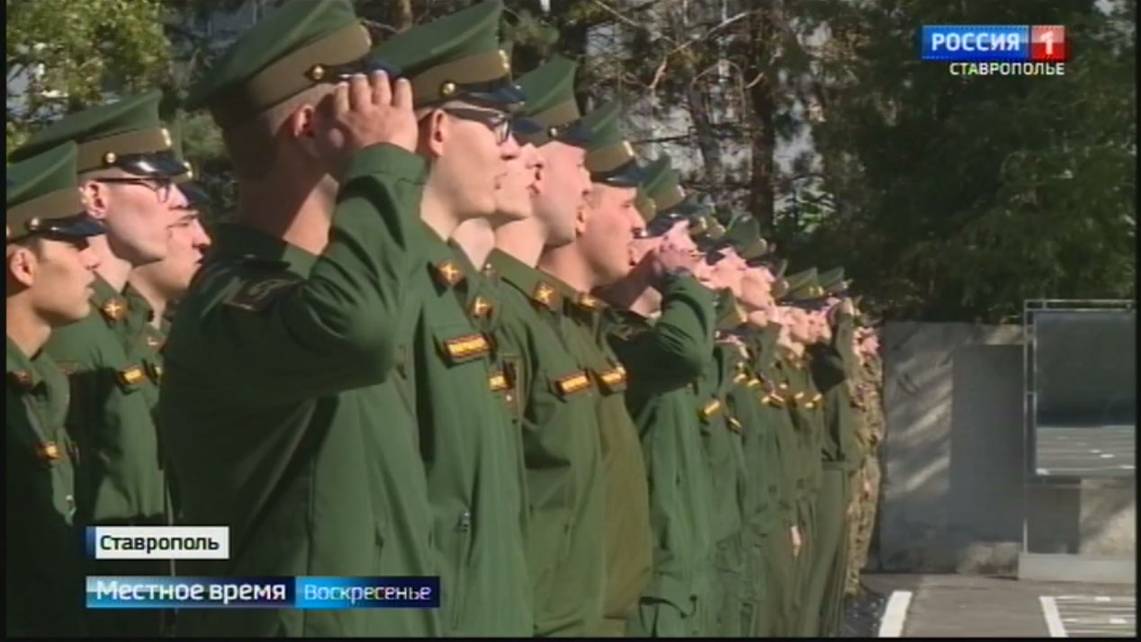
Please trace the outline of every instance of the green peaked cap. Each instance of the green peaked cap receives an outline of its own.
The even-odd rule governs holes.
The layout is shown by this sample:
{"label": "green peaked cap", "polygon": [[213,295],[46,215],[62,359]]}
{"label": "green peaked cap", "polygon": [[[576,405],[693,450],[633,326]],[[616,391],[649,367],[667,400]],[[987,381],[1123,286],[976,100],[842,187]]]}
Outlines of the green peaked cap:
{"label": "green peaked cap", "polygon": [[813,267],[786,278],[788,285],[779,298],[787,304],[810,308],[816,307],[823,301],[824,289],[819,285],[817,269]]}
{"label": "green peaked cap", "polygon": [[534,131],[522,131],[518,127],[515,134],[520,141],[538,146],[554,140],[581,147],[590,145],[589,132],[580,126],[581,113],[578,107],[574,92],[574,81],[578,63],[557,54],[544,64],[518,79],[518,83],[526,98],[526,103],[518,114],[535,123]]}
{"label": "green peaked cap", "polygon": [[241,35],[189,91],[183,107],[189,110],[209,108],[216,122],[225,129],[238,124],[322,82],[335,82],[345,73],[365,70],[355,65],[370,51],[371,39],[348,0],[306,0],[285,3]]}
{"label": "green peaked cap", "polygon": [[784,301],[791,300],[791,295],[795,292],[799,292],[815,282],[816,274],[816,268],[812,267],[784,277],[776,282],[773,287],[773,296]]}
{"label": "green peaked cap", "polygon": [[723,239],[733,246],[739,256],[748,261],[765,256],[768,252],[768,243],[760,235],[760,225],[756,218],[749,214],[741,212],[732,218]]}
{"label": "green peaked cap", "polygon": [[823,294],[830,295],[841,294],[847,289],[847,283],[844,279],[844,271],[843,267],[837,267],[818,274],[818,283],[823,290]]}
{"label": "green peaked cap", "polygon": [[622,187],[637,187],[644,181],[644,173],[638,165],[632,146],[622,133],[619,122],[622,111],[622,105],[615,101],[606,104],[592,111],[582,118],[579,124],[585,137],[589,140],[587,147],[586,166],[590,173],[593,182]]}
{"label": "green peaked cap", "polygon": [[387,40],[370,53],[369,59],[379,59],[400,69],[403,76],[411,80],[415,106],[429,106],[453,100],[460,100],[496,107],[518,107],[525,99],[523,92],[512,82],[510,58],[500,45],[499,28],[503,6],[501,0],[487,0],[453,14],[410,29]]}
{"label": "green peaked cap", "polygon": [[102,225],[87,216],[79,193],[76,169],[78,147],[74,142],[66,141],[60,145],[7,166],[6,205],[6,238],[8,242],[36,234],[57,234],[75,237],[84,237],[104,233]]}
{"label": "green peaked cap", "polygon": [[10,160],[17,161],[25,159],[70,141],[77,144],[75,164],[77,174],[98,170],[117,168],[136,175],[158,177],[175,177],[187,171],[171,150],[173,142],[169,131],[160,120],[158,108],[162,96],[160,91],[152,91],[141,95],[132,96],[67,115],[35,133],[29,140],[10,155]]}
{"label": "green peaked cap", "polygon": [[192,165],[183,152],[183,122],[181,118],[175,116],[170,123],[170,128],[172,135],[174,152],[179,161],[186,167],[186,172],[173,180],[186,198],[190,207],[194,209],[202,209],[209,205],[210,199],[208,193],[204,191],[194,179],[195,173]]}
{"label": "green peaked cap", "polygon": [[725,231],[712,223],[715,222],[708,207],[701,204],[691,196],[687,198],[682,192],[680,201],[676,197],[681,190],[679,182],[680,175],[672,166],[670,157],[664,154],[643,168],[643,179],[639,187],[639,195],[636,201],[636,206],[646,223],[645,236],[652,237],[666,233],[678,220],[688,220],[690,235],[700,244],[704,241],[711,241]]}

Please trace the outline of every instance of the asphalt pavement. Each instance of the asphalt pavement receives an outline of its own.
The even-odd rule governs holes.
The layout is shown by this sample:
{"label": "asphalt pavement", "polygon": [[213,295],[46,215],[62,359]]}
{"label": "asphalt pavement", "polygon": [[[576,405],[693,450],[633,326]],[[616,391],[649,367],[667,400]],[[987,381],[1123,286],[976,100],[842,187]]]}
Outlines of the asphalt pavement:
{"label": "asphalt pavement", "polygon": [[[876,635],[883,637],[1136,637],[1135,585],[1093,584],[1066,582],[1040,582],[994,577],[957,575],[883,574],[865,574],[862,580],[869,596],[874,595],[882,604],[875,634],[865,622],[860,632],[850,625],[846,629],[848,636]],[[853,619],[853,610],[849,608],[849,618]]]}

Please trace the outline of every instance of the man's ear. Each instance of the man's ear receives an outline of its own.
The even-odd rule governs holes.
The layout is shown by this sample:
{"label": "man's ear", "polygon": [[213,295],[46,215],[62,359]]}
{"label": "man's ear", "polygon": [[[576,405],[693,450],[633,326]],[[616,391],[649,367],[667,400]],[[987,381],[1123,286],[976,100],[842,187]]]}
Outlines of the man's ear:
{"label": "man's ear", "polygon": [[450,133],[450,124],[444,112],[439,109],[432,109],[422,121],[423,126],[419,128],[420,137],[418,149],[432,158],[438,158],[442,156]]}
{"label": "man's ear", "polygon": [[575,221],[574,228],[576,237],[580,237],[584,235],[588,225],[593,209],[588,200],[578,209],[575,215]]}
{"label": "man's ear", "polygon": [[107,184],[91,179],[82,179],[79,186],[80,196],[88,215],[97,220],[106,220],[110,208],[110,193]]}
{"label": "man's ear", "polygon": [[315,106],[308,104],[303,104],[287,117],[284,127],[292,138],[303,139],[312,139],[315,135],[314,123],[315,111]]}
{"label": "man's ear", "polygon": [[38,267],[38,261],[33,251],[28,247],[18,244],[14,244],[7,247],[6,258],[7,273],[9,282],[17,284],[25,288],[31,287],[34,282]]}

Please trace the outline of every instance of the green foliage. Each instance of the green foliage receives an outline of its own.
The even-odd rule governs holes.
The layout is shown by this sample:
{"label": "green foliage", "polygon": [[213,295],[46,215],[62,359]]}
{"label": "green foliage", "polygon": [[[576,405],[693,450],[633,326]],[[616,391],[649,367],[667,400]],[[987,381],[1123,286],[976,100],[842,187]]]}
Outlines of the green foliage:
{"label": "green foliage", "polygon": [[[6,128],[6,148],[11,150],[27,137],[29,130],[61,113],[100,103],[107,92],[126,93],[162,85],[168,81],[169,53],[161,22],[162,3],[158,0],[6,0],[6,41],[8,105]],[[12,102],[13,95],[23,96],[23,101]]]}
{"label": "green foliage", "polygon": [[[949,12],[946,3],[914,0],[907,2],[875,2],[847,20],[860,43],[851,59],[833,61],[831,72],[853,80],[832,85],[828,122],[814,129],[819,151],[832,160],[826,181],[839,202],[848,206],[824,221],[804,253],[840,257],[872,308],[893,318],[998,322],[1017,318],[1026,298],[1130,298],[1135,296],[1135,89],[1132,32],[1123,16],[1102,14],[1089,3],[1026,2],[1017,4],[965,1]],[[1062,77],[953,77],[942,64],[916,62],[914,25],[938,23],[1066,24],[1068,40],[1078,43]]]}
{"label": "green foliage", "polygon": [[[914,0],[796,0],[701,2],[674,0],[553,0],[548,15],[532,0],[505,0],[504,31],[517,74],[527,72],[555,52],[580,61],[579,90],[583,104],[613,97],[649,106],[657,118],[679,107],[690,111],[693,127],[673,143],[701,162],[688,184],[714,195],[720,207],[745,204],[763,222],[765,233],[797,267],[844,265],[869,311],[890,318],[1000,322],[1018,314],[1024,298],[1136,297],[1135,0],[1117,0],[1110,15],[1096,9],[1094,0],[1023,0],[1019,2]],[[102,101],[106,95],[160,86],[167,92],[164,111],[173,117],[179,99],[246,24],[284,0],[6,0],[9,104],[6,137],[9,150],[46,119]],[[934,23],[1063,24],[1074,47],[1063,77],[953,77],[942,64],[917,61],[916,29]],[[215,213],[228,213],[234,201],[234,184],[219,132],[207,113],[182,115],[185,150],[215,201]],[[471,0],[355,0],[377,39],[470,5]],[[811,141],[786,170],[775,164],[776,147],[807,135]],[[602,32],[610,39],[602,51],[587,48]],[[237,18],[219,22],[219,11]]]}

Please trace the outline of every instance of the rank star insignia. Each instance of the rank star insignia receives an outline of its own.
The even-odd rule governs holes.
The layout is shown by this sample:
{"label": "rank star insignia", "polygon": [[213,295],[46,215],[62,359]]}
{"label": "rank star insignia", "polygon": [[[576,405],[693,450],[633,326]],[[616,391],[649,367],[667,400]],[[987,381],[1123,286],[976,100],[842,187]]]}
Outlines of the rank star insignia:
{"label": "rank star insignia", "polygon": [[118,301],[117,299],[112,299],[104,304],[101,309],[103,313],[108,319],[117,321],[122,318],[126,311],[126,306]]}
{"label": "rank star insignia", "polygon": [[444,261],[436,265],[436,272],[442,282],[449,286],[453,286],[461,280],[463,275],[460,269],[451,261]]}
{"label": "rank star insignia", "polygon": [[52,441],[48,441],[41,444],[39,451],[41,458],[50,461],[58,460],[61,456],[61,455],[58,445]]}
{"label": "rank star insignia", "polygon": [[589,310],[596,309],[599,305],[599,301],[591,295],[584,293],[578,297],[577,302],[579,306]]}
{"label": "rank star insignia", "polygon": [[479,318],[484,317],[490,313],[492,309],[491,303],[486,299],[482,297],[477,297],[472,304],[471,308],[471,312],[474,317]]}
{"label": "rank star insignia", "polygon": [[533,294],[534,298],[538,301],[549,307],[551,306],[554,294],[554,289],[546,283],[540,283],[536,288]]}

